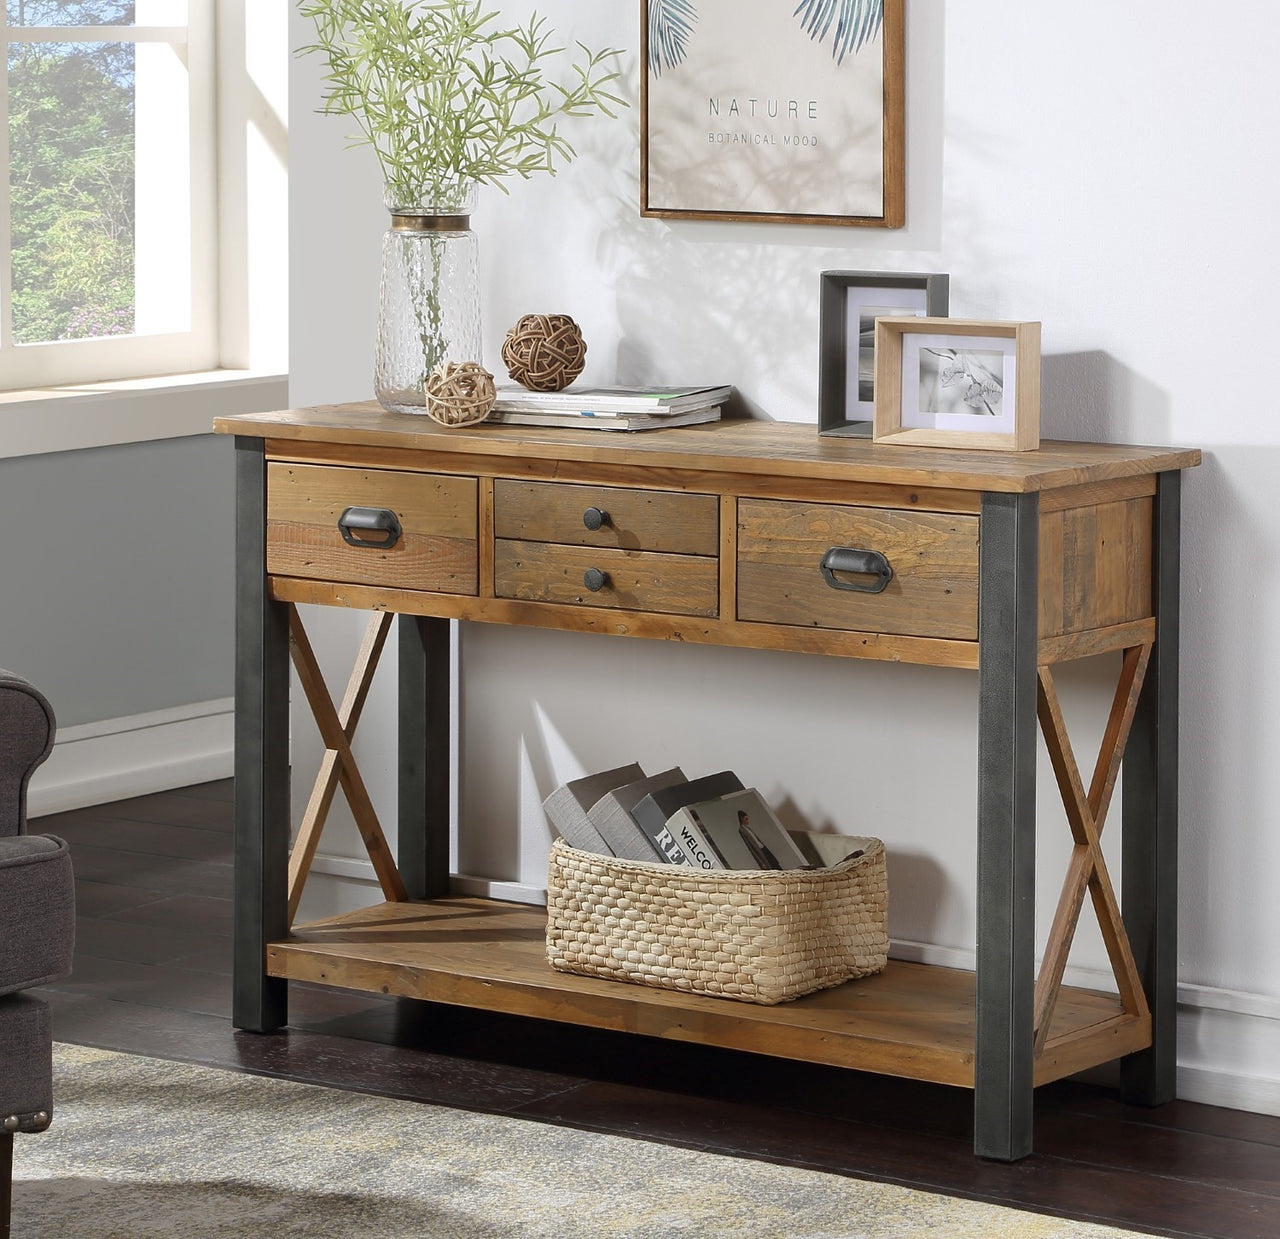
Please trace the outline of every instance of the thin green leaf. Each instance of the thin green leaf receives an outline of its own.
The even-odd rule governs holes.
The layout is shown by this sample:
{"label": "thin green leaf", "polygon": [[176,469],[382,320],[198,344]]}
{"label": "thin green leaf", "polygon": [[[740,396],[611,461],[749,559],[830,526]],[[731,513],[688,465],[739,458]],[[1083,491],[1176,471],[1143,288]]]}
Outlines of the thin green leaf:
{"label": "thin green leaf", "polygon": [[568,86],[552,79],[547,71],[565,57],[546,20],[535,15],[523,26],[504,27],[478,0],[441,0],[416,6],[403,0],[300,0],[300,12],[314,23],[317,42],[299,50],[301,54],[319,54],[327,59],[326,91],[319,111],[353,116],[361,133],[353,141],[372,145],[388,182],[399,194],[414,195],[430,192],[434,186],[472,180],[500,185],[503,177],[556,171],[556,163],[574,158],[574,149],[555,131],[557,118],[609,115],[627,103],[608,89],[619,75],[608,67],[619,54],[613,50],[594,52],[581,45],[567,71]]}
{"label": "thin green leaf", "polygon": [[648,49],[649,71],[659,77],[664,70],[673,68],[684,60],[697,18],[697,12],[692,0],[650,0],[648,8]]}
{"label": "thin green leaf", "polygon": [[883,0],[799,0],[793,14],[800,17],[802,25],[814,40],[821,42],[826,40],[828,33],[832,33],[832,56],[840,65],[848,54],[855,53],[863,46],[877,37],[883,25]]}

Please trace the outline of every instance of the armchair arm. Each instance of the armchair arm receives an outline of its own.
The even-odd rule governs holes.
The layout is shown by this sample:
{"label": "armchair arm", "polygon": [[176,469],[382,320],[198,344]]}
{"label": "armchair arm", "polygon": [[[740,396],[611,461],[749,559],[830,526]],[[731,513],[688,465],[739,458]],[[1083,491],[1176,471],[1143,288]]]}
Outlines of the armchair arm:
{"label": "armchair arm", "polygon": [[0,995],[56,981],[70,974],[75,937],[75,891],[71,858],[66,842],[54,836],[30,835],[0,839]]}
{"label": "armchair arm", "polygon": [[47,699],[22,677],[0,669],[0,837],[24,834],[26,830],[26,793],[30,775],[45,759],[51,750],[56,726],[53,711]]}

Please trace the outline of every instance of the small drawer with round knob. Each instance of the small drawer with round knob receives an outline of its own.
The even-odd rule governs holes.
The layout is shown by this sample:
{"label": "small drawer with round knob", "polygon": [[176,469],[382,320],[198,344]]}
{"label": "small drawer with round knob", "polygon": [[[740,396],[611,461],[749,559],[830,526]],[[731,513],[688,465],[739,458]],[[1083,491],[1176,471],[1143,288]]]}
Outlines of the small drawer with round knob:
{"label": "small drawer with round knob", "polygon": [[531,601],[623,609],[633,611],[713,617],[718,613],[718,559],[709,557],[582,547],[501,539],[495,544],[495,592],[498,597]]}
{"label": "small drawer with round knob", "polygon": [[716,556],[719,542],[719,506],[717,496],[683,492],[498,479],[494,486],[494,521],[496,538],[689,555]]}

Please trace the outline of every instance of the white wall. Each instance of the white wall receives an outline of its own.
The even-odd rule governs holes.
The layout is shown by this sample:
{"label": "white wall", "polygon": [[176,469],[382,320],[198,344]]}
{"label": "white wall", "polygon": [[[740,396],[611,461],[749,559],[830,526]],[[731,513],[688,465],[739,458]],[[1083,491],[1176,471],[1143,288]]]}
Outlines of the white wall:
{"label": "white wall", "polygon": [[[1185,479],[1181,938],[1180,972],[1188,1005],[1184,1094],[1280,1108],[1278,1068],[1249,1061],[1251,1039],[1275,1037],[1280,1010],[1280,904],[1271,896],[1279,868],[1280,718],[1270,702],[1277,680],[1277,523],[1271,518],[1280,436],[1270,397],[1271,348],[1257,337],[1280,266],[1274,231],[1280,175],[1266,145],[1280,118],[1271,50],[1280,38],[1280,8],[1249,0],[1226,22],[1199,21],[1188,6],[1082,0],[1065,20],[1057,8],[1005,0],[908,4],[908,224],[900,231],[648,221],[638,217],[638,112],[572,130],[582,158],[560,176],[483,194],[479,214],[487,362],[498,370],[501,336],[522,312],[566,311],[581,323],[588,341],[588,381],[732,381],[762,417],[815,421],[819,272],[832,268],[948,271],[953,315],[1043,321],[1044,432],[1050,437],[1204,446],[1206,461]],[[788,820],[880,834],[890,847],[893,937],[962,953],[972,948],[975,679],[964,673],[467,625],[462,636],[463,871],[541,887],[548,836],[537,802],[560,780],[630,759],[655,768],[678,762],[691,775],[730,765],[777,803]],[[293,104],[293,403],[368,398],[381,214],[378,175],[366,152],[341,152],[342,121],[308,115],[319,95],[318,66],[302,61],[295,73]],[[637,93],[638,5],[555,0],[538,5],[566,36],[624,47],[629,94]],[[1091,764],[1117,661],[1103,658],[1063,672],[1062,688],[1082,764]],[[1067,834],[1047,767],[1042,769],[1042,935],[1053,907]],[[1201,1007],[1233,1007],[1252,1022],[1231,1040],[1195,1015]],[[1088,970],[1106,968],[1099,938],[1084,933],[1072,962]],[[354,620],[328,621],[336,667],[342,660]]]}

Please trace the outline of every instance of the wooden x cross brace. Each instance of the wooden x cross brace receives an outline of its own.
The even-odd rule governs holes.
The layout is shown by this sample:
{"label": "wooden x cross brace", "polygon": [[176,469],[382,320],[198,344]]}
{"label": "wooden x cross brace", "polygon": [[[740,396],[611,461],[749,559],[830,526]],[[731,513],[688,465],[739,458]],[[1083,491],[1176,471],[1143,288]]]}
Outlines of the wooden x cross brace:
{"label": "wooden x cross brace", "polygon": [[289,604],[290,652],[326,749],[290,858],[288,880],[288,918],[292,924],[337,785],[341,785],[387,901],[405,901],[408,894],[353,756],[350,746],[394,615],[379,611],[370,618],[340,709],[335,709],[296,607]]}
{"label": "wooden x cross brace", "polygon": [[1100,839],[1152,649],[1149,643],[1127,649],[1091,783],[1086,794],[1070,742],[1050,668],[1043,666],[1038,671],[1038,715],[1075,843],[1035,988],[1034,1013],[1037,1052],[1045,1043],[1086,891],[1090,893],[1125,1012],[1145,1016],[1150,1013],[1119,905],[1100,847]]}

